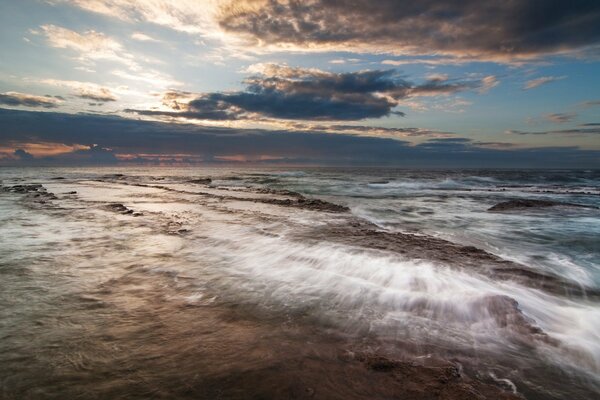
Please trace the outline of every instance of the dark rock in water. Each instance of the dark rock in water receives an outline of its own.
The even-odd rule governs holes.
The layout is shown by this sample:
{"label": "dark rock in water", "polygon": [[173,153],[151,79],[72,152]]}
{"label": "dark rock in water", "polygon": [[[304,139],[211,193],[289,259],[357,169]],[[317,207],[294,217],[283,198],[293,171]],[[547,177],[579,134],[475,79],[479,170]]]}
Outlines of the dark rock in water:
{"label": "dark rock in water", "polygon": [[272,204],[282,206],[295,207],[312,210],[318,211],[333,212],[345,212],[350,211],[348,207],[340,205],[317,199],[309,199],[302,196],[300,198],[294,199],[255,199],[255,201],[260,202],[267,204]]}
{"label": "dark rock in water", "polygon": [[301,198],[303,197],[303,195],[297,192],[295,192],[290,190],[282,189],[264,188],[260,188],[256,190],[256,193],[267,194],[272,194],[285,196],[289,196]]}
{"label": "dark rock in water", "polygon": [[50,179],[54,180],[64,180],[65,178],[60,176],[58,177],[54,177]]}
{"label": "dark rock in water", "polygon": [[28,193],[32,192],[45,191],[45,188],[40,184],[27,184],[25,185],[18,185],[3,187],[3,190],[6,191],[16,193]]}
{"label": "dark rock in water", "polygon": [[133,210],[128,208],[122,204],[118,203],[112,203],[108,205],[107,204],[106,208],[111,211],[117,212],[121,214],[134,214]]}
{"label": "dark rock in water", "polygon": [[213,183],[211,178],[199,178],[197,179],[193,179],[189,181],[190,183],[201,184],[205,184],[205,185]]}
{"label": "dark rock in water", "polygon": [[125,178],[125,175],[123,174],[118,173],[116,174],[111,174],[103,176],[104,179],[121,179]]}
{"label": "dark rock in water", "polygon": [[530,208],[541,208],[561,206],[566,207],[575,207],[597,209],[598,207],[591,206],[579,204],[568,203],[544,200],[524,199],[515,199],[499,203],[488,209],[488,211],[492,211],[495,212],[499,211],[520,210]]}
{"label": "dark rock in water", "polygon": [[301,198],[297,200],[297,204],[302,207],[313,210],[335,212],[345,212],[350,211],[348,207],[332,203],[317,199],[311,199]]}
{"label": "dark rock in water", "polygon": [[45,204],[49,200],[56,200],[57,198],[53,193],[49,192],[40,184],[28,184],[24,185],[3,186],[2,191],[23,194],[25,195],[25,198],[31,199],[40,204]]}

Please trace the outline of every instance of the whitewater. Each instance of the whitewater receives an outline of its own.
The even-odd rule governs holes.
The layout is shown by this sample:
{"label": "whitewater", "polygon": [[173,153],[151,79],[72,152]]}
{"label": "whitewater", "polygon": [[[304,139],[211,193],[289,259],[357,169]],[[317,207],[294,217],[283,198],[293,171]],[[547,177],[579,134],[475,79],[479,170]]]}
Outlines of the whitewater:
{"label": "whitewater", "polygon": [[446,398],[590,399],[600,393],[600,171],[521,171],[501,170],[419,171],[377,168],[354,168],[124,167],[120,168],[0,168],[0,393],[2,398],[379,398],[439,395]]}

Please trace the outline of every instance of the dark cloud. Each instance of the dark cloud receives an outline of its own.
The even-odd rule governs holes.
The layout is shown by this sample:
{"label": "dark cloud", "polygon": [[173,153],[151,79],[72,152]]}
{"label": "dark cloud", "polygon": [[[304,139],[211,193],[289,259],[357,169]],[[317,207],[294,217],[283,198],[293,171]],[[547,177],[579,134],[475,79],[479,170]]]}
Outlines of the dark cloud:
{"label": "dark cloud", "polygon": [[516,147],[516,145],[512,143],[502,142],[473,142],[473,145],[477,146],[493,148],[504,149],[508,149]]}
{"label": "dark cloud", "polygon": [[33,155],[22,149],[16,149],[13,154],[16,157],[21,160],[31,160],[35,157]]}
{"label": "dark cloud", "polygon": [[[410,167],[511,167],[595,168],[600,167],[600,152],[582,150],[575,148],[549,148],[502,150],[482,147],[464,138],[430,140],[420,145],[414,146],[401,140],[350,135],[313,132],[294,132],[206,127],[189,124],[173,124],[127,119],[115,116],[77,115],[48,112],[36,112],[0,109],[0,146],[9,148],[16,142],[25,143],[32,142],[59,143],[71,146],[88,143],[99,144],[91,149],[78,151],[61,156],[63,163],[74,164],[115,163],[119,157],[138,162],[169,159],[181,162],[221,162],[240,155],[250,160],[269,159],[284,163],[288,162],[333,165],[388,165]],[[57,158],[47,163],[59,164]],[[6,164],[15,161],[11,159],[2,161]]]}
{"label": "dark cloud", "polygon": [[73,164],[77,165],[88,164],[114,164],[118,162],[118,160],[113,150],[99,146],[94,144],[89,147],[89,149],[82,149],[69,153],[62,154],[57,156],[41,158],[41,162],[47,161],[51,161],[58,164]]}
{"label": "dark cloud", "polygon": [[582,124],[580,128],[576,128],[559,130],[534,131],[530,131],[510,130],[505,132],[509,134],[522,135],[546,135],[550,134],[563,135],[572,135],[595,134],[600,134],[600,128],[594,124]]}
{"label": "dark cloud", "polygon": [[190,93],[168,91],[163,99],[163,103],[175,111],[151,110],[125,110],[139,114],[201,119],[224,120],[270,118],[293,120],[333,120],[344,121],[386,117],[391,114],[404,115],[404,113],[394,110],[400,100],[410,97],[446,95],[461,91],[489,87],[489,77],[475,80],[454,81],[436,78],[428,80],[421,84],[414,84],[404,79],[394,70],[383,70],[335,73],[312,69],[293,68],[283,65],[268,64],[259,66],[258,74],[245,79],[246,89],[242,91],[219,93],[204,93],[189,101]]}
{"label": "dark cloud", "polygon": [[76,96],[83,99],[96,101],[97,102],[108,102],[117,101],[117,97],[107,88],[96,88],[90,89],[82,88],[77,92]]}
{"label": "dark cloud", "polygon": [[373,126],[357,125],[344,125],[340,124],[328,125],[315,125],[300,123],[292,123],[289,127],[298,130],[329,132],[352,133],[358,133],[367,135],[378,136],[416,137],[439,136],[453,135],[455,133],[443,131],[439,131],[428,129],[412,127],[400,128],[390,128]]}
{"label": "dark cloud", "polygon": [[126,109],[122,111],[129,113],[146,116],[170,117],[177,118],[210,120],[234,120],[243,113],[232,110],[224,109],[223,110],[215,109],[216,105],[211,103],[202,110],[195,110],[191,107],[184,106],[189,109],[186,111],[174,111],[152,110]]}
{"label": "dark cloud", "polygon": [[598,45],[600,38],[600,2],[593,0],[552,1],[548,0],[519,1],[515,0],[419,0],[361,0],[345,1],[333,0],[233,1],[222,7],[219,17],[220,26],[226,31],[249,38],[257,45],[300,46],[304,49],[342,49],[346,50],[422,54],[449,54],[462,57],[475,57],[485,59],[503,59],[526,58]]}
{"label": "dark cloud", "polygon": [[40,96],[34,95],[15,92],[7,92],[3,93],[0,93],[0,104],[12,106],[40,107],[47,108],[53,108],[57,107],[59,103],[58,99],[52,96]]}

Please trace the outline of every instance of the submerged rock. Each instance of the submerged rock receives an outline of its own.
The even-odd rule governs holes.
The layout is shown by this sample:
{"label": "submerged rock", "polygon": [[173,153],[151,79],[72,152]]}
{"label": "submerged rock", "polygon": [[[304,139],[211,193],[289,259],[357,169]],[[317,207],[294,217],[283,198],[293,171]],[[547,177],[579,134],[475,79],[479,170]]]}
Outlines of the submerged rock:
{"label": "submerged rock", "polygon": [[506,295],[493,295],[483,298],[479,303],[480,306],[484,307],[497,324],[499,328],[506,330],[523,341],[530,342],[534,340],[539,340],[549,344],[557,346],[559,343],[556,339],[550,338],[541,328],[537,326],[534,320],[526,316],[519,307],[518,301]]}
{"label": "submerged rock", "polygon": [[597,207],[586,205],[553,201],[546,200],[524,199],[516,199],[512,200],[506,201],[497,204],[488,209],[488,211],[497,212],[502,211],[519,210],[531,208],[541,208],[561,206],[564,207],[573,207],[586,208],[597,209]]}
{"label": "submerged rock", "polygon": [[41,204],[45,204],[49,200],[56,200],[57,198],[55,194],[47,191],[43,185],[39,184],[26,184],[24,185],[2,186],[2,191],[23,194],[26,199],[29,199]]}
{"label": "submerged rock", "polygon": [[346,212],[350,211],[348,207],[332,203],[318,199],[311,199],[303,197],[303,196],[295,199],[254,199],[254,201],[282,206],[295,207],[317,211],[334,212],[338,213],[342,212]]}
{"label": "submerged rock", "polygon": [[111,211],[117,212],[121,214],[134,214],[133,210],[128,208],[122,204],[118,203],[111,203],[106,206],[107,209]]}
{"label": "submerged rock", "polygon": [[188,182],[198,184],[203,184],[207,185],[212,183],[212,179],[210,178],[196,178],[198,179],[193,179]]}
{"label": "submerged rock", "polygon": [[28,193],[32,192],[45,191],[45,188],[40,184],[24,184],[26,185],[21,185],[7,186],[3,187],[3,190],[6,191],[16,193]]}

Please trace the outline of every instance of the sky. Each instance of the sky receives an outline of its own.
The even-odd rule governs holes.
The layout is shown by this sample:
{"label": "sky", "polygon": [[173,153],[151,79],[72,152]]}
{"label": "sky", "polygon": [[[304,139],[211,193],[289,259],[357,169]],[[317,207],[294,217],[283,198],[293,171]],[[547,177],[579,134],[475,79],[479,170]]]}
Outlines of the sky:
{"label": "sky", "polygon": [[403,167],[544,168],[600,168],[600,2],[596,0],[449,0],[346,0],[0,0],[0,165],[109,165],[126,164],[177,165],[199,164],[386,165]]}

